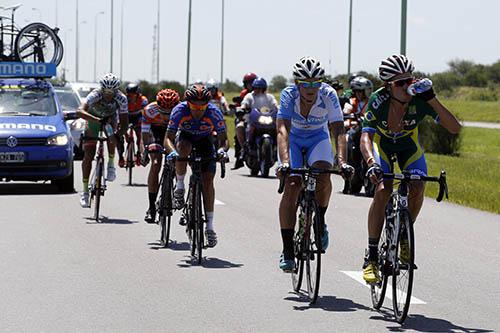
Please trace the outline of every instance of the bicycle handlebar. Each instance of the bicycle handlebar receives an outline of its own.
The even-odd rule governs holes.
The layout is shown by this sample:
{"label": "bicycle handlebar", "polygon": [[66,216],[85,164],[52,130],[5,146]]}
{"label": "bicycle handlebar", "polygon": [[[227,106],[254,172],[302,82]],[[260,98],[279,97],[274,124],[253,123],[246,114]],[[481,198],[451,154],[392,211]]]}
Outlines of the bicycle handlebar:
{"label": "bicycle handlebar", "polygon": [[340,170],[336,169],[329,169],[309,168],[289,168],[279,179],[280,181],[278,191],[279,194],[282,194],[284,190],[285,182],[286,175],[291,174],[305,175],[306,174],[316,175],[325,174],[334,174],[341,175],[341,174]]}
{"label": "bicycle handlebar", "polygon": [[[225,165],[226,161],[219,159],[221,158],[217,156],[211,157],[194,157],[188,156],[190,157],[177,157],[170,160],[167,162],[173,162],[177,161],[182,162],[190,162],[190,163],[194,162],[199,163],[215,161],[220,163],[221,165],[221,179],[225,178],[225,172],[226,174]],[[164,148],[161,150],[157,152],[164,155],[169,155],[167,154],[171,153]],[[149,152],[147,148],[146,147],[145,152]]]}
{"label": "bicycle handlebar", "polygon": [[439,191],[438,195],[436,199],[437,202],[441,202],[445,195],[447,200],[449,198],[448,193],[448,188],[446,178],[446,172],[442,169],[439,177],[425,176],[418,175],[406,173],[401,174],[389,173],[384,173],[383,176],[384,179],[392,179],[410,181],[415,180],[419,180],[429,182],[439,182]]}

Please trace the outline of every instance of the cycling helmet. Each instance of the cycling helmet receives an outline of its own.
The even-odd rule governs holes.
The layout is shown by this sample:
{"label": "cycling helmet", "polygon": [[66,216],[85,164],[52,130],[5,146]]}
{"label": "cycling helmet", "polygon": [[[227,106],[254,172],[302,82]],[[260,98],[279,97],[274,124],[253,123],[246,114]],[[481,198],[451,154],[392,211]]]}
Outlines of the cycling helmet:
{"label": "cycling helmet", "polygon": [[257,77],[258,76],[254,73],[250,72],[246,74],[245,74],[243,78],[243,83],[244,85],[248,83],[252,83]]}
{"label": "cycling helmet", "polygon": [[211,96],[210,92],[205,86],[197,84],[191,86],[185,91],[184,95],[184,99],[189,102],[193,102],[200,101],[207,103],[211,100]]}
{"label": "cycling helmet", "polygon": [[140,89],[138,84],[136,83],[129,83],[126,88],[126,93],[140,93]]}
{"label": "cycling helmet", "polygon": [[212,88],[218,89],[219,85],[218,84],[215,80],[216,79],[209,79],[206,84],[206,88],[209,89],[214,89]]}
{"label": "cycling helmet", "polygon": [[348,80],[349,85],[354,79],[360,76],[358,73],[351,73],[353,74],[349,75]]}
{"label": "cycling helmet", "polygon": [[176,90],[169,89],[163,89],[158,92],[156,96],[156,100],[158,105],[163,109],[170,110],[176,106],[179,102],[180,101],[180,97]]}
{"label": "cycling helmet", "polygon": [[354,92],[354,90],[358,90],[373,89],[373,85],[371,81],[365,77],[359,76],[355,78],[350,82],[350,87]]}
{"label": "cycling helmet", "polygon": [[328,84],[336,90],[339,90],[344,88],[342,83],[337,80],[335,80],[327,82]]}
{"label": "cycling helmet", "polygon": [[117,90],[120,85],[120,81],[117,76],[112,73],[107,73],[101,78],[99,82],[102,89],[108,89]]}
{"label": "cycling helmet", "polygon": [[309,56],[305,56],[300,59],[293,67],[293,76],[295,80],[301,80],[313,78],[314,79],[322,79],[325,73],[324,69],[319,61]]}
{"label": "cycling helmet", "polygon": [[204,85],[204,81],[203,80],[198,78],[198,79],[195,80],[193,84],[199,84]]}
{"label": "cycling helmet", "polygon": [[265,79],[261,77],[257,77],[252,83],[252,87],[255,88],[253,89],[258,88],[266,90],[267,88],[267,83]]}
{"label": "cycling helmet", "polygon": [[407,73],[412,73],[414,70],[414,66],[411,60],[410,60],[404,55],[392,55],[386,59],[382,60],[379,69],[379,76],[382,81],[387,82],[399,75]]}

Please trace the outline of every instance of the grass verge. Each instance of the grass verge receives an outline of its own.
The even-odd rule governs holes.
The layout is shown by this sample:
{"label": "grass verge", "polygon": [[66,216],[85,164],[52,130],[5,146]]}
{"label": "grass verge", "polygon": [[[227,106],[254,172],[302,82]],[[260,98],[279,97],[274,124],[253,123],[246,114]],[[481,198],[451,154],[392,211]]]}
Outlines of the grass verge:
{"label": "grass verge", "polygon": [[460,119],[466,121],[470,121],[493,122],[500,123],[500,101],[470,101],[462,100],[446,99],[442,99],[442,103],[452,112]]}

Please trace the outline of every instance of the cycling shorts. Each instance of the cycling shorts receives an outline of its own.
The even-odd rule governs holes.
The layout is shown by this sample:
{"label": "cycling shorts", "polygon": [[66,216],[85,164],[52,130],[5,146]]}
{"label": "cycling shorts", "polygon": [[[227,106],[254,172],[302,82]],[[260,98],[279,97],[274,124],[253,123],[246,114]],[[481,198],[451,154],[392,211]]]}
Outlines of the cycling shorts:
{"label": "cycling shorts", "polygon": [[[187,141],[191,143],[193,149],[197,149],[196,150],[201,157],[213,157],[215,154],[215,148],[212,136],[207,136],[200,138],[195,137],[192,135],[184,131],[178,131],[176,138],[176,144],[181,141]],[[213,161],[203,162],[201,166],[201,171],[215,174],[216,170],[216,160],[211,160]]]}
{"label": "cycling shorts", "polygon": [[307,161],[307,165],[311,166],[318,161],[325,161],[333,165],[334,158],[330,138],[328,132],[321,132],[317,134],[307,137],[298,136],[291,134],[289,136],[289,144],[290,166],[293,168],[299,168],[304,167],[303,152],[304,150]]}

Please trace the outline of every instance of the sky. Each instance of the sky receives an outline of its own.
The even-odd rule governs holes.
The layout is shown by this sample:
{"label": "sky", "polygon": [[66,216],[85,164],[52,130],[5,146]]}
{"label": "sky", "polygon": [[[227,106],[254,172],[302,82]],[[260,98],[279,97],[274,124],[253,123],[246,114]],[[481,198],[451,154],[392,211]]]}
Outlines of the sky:
{"label": "sky", "polygon": [[[292,65],[302,56],[307,55],[319,58],[329,75],[347,73],[349,0],[225,0],[224,59],[224,78],[239,82],[244,74],[251,71],[269,80],[277,74],[290,78]],[[417,70],[432,73],[446,70],[451,59],[463,59],[489,65],[500,59],[500,28],[497,23],[500,10],[500,0],[459,1],[455,0],[408,0],[407,55],[413,60]],[[400,51],[401,0],[353,0],[353,14],[351,72],[363,70],[375,74],[381,59]],[[113,37],[113,71],[120,75],[120,49],[121,13],[123,7],[123,80],[132,81],[152,78],[153,38],[153,27],[157,19],[157,0],[114,0]],[[219,80],[221,67],[221,36],[222,0],[192,0],[191,55],[189,80],[214,78]],[[79,80],[93,81],[95,29],[97,16],[97,46],[96,67],[97,77],[110,71],[111,29],[111,0],[79,0],[80,41],[79,56]],[[186,82],[188,13],[188,0],[160,0],[160,79]],[[57,23],[65,48],[65,56],[58,69],[66,68],[69,80],[75,80],[76,0],[0,0],[1,7],[23,2],[23,6],[16,12],[16,23],[21,27],[30,22],[41,21],[52,27]]]}

